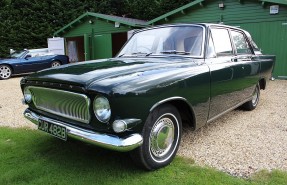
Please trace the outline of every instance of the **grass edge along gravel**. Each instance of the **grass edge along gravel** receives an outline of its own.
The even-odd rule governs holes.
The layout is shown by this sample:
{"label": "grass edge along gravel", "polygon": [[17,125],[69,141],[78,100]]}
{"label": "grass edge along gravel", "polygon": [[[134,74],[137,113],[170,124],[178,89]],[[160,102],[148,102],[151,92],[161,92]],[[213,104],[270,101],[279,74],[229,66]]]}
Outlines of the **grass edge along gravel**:
{"label": "grass edge along gravel", "polygon": [[241,184],[287,184],[287,172],[275,170],[271,172],[263,171],[255,174],[249,179],[241,179],[208,167],[200,167],[194,164],[193,160],[180,157],[176,157],[174,161],[169,166],[155,171],[149,172],[137,168],[130,159],[128,154],[110,151],[106,150],[74,140],[70,140],[64,142],[45,133],[35,130],[20,128],[16,129],[4,127],[0,127],[0,184],[79,184],[156,184]]}

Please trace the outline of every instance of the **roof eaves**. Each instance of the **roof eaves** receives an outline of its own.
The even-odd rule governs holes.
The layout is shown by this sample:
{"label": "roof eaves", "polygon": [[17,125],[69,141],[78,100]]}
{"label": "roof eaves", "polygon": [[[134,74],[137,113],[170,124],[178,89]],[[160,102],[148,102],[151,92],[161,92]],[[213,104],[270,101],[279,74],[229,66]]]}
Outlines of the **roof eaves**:
{"label": "roof eaves", "polygon": [[88,12],[89,15],[103,19],[115,22],[120,22],[118,23],[124,24],[130,26],[144,26],[147,24],[139,24],[127,21],[125,21],[122,19],[120,18],[122,17],[113,16],[101,14],[96,13]]}
{"label": "roof eaves", "polygon": [[287,5],[287,0],[258,0],[262,2],[267,2],[276,4],[280,4]]}
{"label": "roof eaves", "polygon": [[152,20],[151,20],[148,22],[146,23],[149,25],[159,21],[168,17],[184,10],[191,7],[204,1],[205,0],[196,0],[183,6],[179,8],[174,10],[167,13]]}
{"label": "roof eaves", "polygon": [[56,36],[60,33],[65,31],[67,28],[72,27],[72,25],[80,21],[80,20],[88,15],[88,12],[87,12],[83,14],[76,19],[66,25],[60,29],[53,33],[55,34],[52,35]]}
{"label": "roof eaves", "polygon": [[88,12],[87,12],[83,14],[76,19],[71,22],[55,32],[54,31],[54,36],[56,36],[60,35],[60,33],[65,31],[67,29],[71,27],[72,27],[72,25],[78,22],[85,17],[89,17],[87,16],[103,19],[114,22],[119,22],[121,24],[127,25],[133,27],[146,27],[148,24],[146,22],[140,23],[140,20],[136,21],[134,20],[136,19],[130,19],[134,21],[124,21],[125,18],[121,18],[121,17],[107,15],[103,14]]}

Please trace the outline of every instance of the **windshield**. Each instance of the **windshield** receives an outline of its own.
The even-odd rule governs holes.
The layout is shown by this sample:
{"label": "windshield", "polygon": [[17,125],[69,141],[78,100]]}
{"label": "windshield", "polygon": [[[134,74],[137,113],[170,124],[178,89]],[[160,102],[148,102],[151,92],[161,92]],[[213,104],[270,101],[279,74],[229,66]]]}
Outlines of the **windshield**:
{"label": "windshield", "polygon": [[147,30],[136,33],[129,41],[121,51],[118,56],[120,57],[127,56],[133,56],[139,54],[146,55],[144,56],[153,55],[160,55],[171,54],[188,55],[198,57],[202,55],[203,31],[203,27],[199,26],[175,26],[171,27],[164,27]]}
{"label": "windshield", "polygon": [[24,53],[28,52],[24,50],[20,50],[22,51],[16,51],[9,56],[12,58],[19,58],[24,55]]}

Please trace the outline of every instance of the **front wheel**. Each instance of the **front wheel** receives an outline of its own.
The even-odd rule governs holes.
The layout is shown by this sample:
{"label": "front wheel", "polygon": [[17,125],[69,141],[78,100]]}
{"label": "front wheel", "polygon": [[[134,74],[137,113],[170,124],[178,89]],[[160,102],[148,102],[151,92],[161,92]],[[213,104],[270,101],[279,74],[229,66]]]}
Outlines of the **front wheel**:
{"label": "front wheel", "polygon": [[147,119],[142,132],[143,139],[143,144],[138,148],[131,152],[131,156],[136,164],[148,170],[154,170],[165,166],[171,163],[175,156],[177,152],[180,143],[181,137],[182,124],[180,115],[177,109],[173,106],[169,104],[165,104],[158,107],[150,113]]}
{"label": "front wheel", "polygon": [[258,84],[257,84],[254,91],[252,95],[252,99],[244,104],[243,103],[243,108],[246,110],[250,110],[248,111],[254,110],[257,106],[259,101],[260,93],[260,88]]}
{"label": "front wheel", "polygon": [[0,65],[0,78],[1,80],[4,79],[2,80],[10,78],[12,74],[12,70],[9,66],[5,65]]}

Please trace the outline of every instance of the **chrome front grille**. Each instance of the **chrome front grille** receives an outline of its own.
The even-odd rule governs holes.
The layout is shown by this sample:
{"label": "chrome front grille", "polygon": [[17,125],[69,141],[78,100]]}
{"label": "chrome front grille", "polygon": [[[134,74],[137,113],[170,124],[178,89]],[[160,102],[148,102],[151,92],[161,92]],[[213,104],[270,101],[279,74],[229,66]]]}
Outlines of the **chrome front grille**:
{"label": "chrome front grille", "polygon": [[29,89],[32,94],[33,98],[32,97],[33,102],[37,109],[38,109],[66,118],[85,123],[89,123],[90,119],[90,113],[89,109],[90,103],[90,99],[85,95],[66,91],[47,88],[30,86]]}

